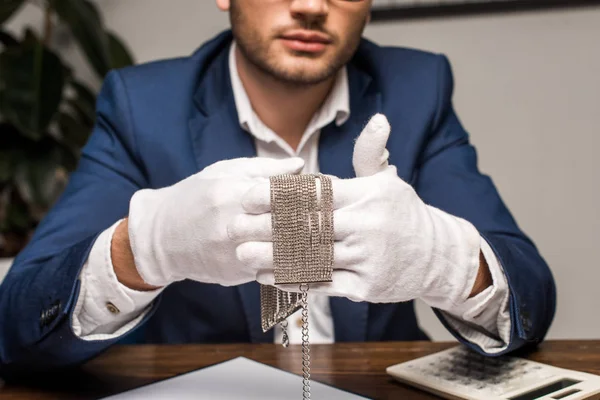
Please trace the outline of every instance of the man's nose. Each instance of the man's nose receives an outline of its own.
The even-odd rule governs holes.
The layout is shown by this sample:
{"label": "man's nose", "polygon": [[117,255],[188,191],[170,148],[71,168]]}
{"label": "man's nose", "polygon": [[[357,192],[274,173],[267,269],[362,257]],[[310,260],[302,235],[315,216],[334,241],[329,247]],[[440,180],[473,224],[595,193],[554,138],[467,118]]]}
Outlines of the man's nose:
{"label": "man's nose", "polygon": [[309,22],[316,21],[320,21],[325,19],[329,11],[329,7],[328,0],[292,0],[290,9],[293,17],[297,19],[303,19]]}

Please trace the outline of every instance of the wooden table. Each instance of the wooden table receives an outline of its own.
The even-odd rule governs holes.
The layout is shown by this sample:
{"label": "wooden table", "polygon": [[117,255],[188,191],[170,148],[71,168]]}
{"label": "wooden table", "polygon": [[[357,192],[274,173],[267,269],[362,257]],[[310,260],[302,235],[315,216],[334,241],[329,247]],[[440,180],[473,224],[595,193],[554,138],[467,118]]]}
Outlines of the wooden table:
{"label": "wooden table", "polygon": [[[237,357],[242,356],[300,375],[301,353],[299,346],[291,346],[287,349],[271,344],[256,345],[240,344],[236,345],[148,345],[116,347],[78,369],[65,373],[41,376],[20,386],[8,385],[0,390],[0,400],[17,399],[96,399]],[[312,346],[312,379],[375,399],[434,399],[435,397],[396,382],[385,374],[385,368],[390,365],[420,357],[456,345],[452,343],[405,342],[388,342],[384,343],[351,343]],[[543,344],[535,351],[521,355],[533,360],[561,367],[600,375],[600,341],[551,341]]]}

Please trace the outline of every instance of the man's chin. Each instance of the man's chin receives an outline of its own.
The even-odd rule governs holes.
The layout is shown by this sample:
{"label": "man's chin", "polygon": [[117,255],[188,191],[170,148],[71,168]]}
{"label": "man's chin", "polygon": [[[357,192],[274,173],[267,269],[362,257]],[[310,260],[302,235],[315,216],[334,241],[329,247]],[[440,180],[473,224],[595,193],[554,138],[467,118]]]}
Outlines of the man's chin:
{"label": "man's chin", "polygon": [[296,71],[292,72],[286,71],[279,74],[277,74],[276,78],[281,81],[287,83],[297,85],[315,85],[323,82],[327,80],[331,77],[331,74],[325,73],[315,73],[304,71]]}
{"label": "man's chin", "polygon": [[333,76],[338,71],[332,70],[331,66],[325,65],[320,61],[312,60],[298,60],[298,62],[277,68],[276,74],[276,78],[283,81],[288,81],[292,83],[309,85],[313,84],[317,84],[327,80]]}

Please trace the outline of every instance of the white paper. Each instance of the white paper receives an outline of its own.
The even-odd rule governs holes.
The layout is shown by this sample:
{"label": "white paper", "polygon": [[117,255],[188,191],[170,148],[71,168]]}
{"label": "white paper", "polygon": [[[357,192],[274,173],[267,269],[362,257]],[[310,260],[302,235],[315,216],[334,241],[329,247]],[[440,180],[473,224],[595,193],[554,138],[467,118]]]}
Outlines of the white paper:
{"label": "white paper", "polygon": [[[235,400],[246,399],[277,400],[295,398],[302,398],[302,377],[241,357],[235,359],[170,379],[152,384],[117,395],[106,398],[105,400],[164,400],[168,399],[187,400]],[[311,398],[315,400],[357,400],[366,398],[325,385],[311,380]]]}

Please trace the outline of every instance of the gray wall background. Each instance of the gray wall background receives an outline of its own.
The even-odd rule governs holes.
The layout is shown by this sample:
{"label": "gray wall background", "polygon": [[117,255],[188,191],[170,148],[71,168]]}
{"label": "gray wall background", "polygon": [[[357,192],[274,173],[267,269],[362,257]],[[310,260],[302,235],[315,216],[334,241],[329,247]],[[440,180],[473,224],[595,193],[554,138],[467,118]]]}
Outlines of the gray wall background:
{"label": "gray wall background", "polygon": [[[403,22],[368,26],[367,37],[381,44],[413,47],[446,54],[452,63],[456,80],[455,107],[480,154],[480,168],[492,177],[520,225],[534,240],[551,267],[557,282],[559,297],[557,314],[549,338],[600,338],[600,319],[596,316],[600,306],[598,286],[600,282],[600,190],[598,149],[600,145],[600,131],[597,123],[600,112],[600,7],[582,10],[541,12],[527,14]],[[125,39],[140,62],[189,54],[207,39],[228,26],[228,15],[220,13],[211,0],[98,0],[108,25]],[[426,307],[419,303],[418,312],[422,324],[435,340],[450,339],[449,335]],[[24,23],[41,24],[41,14],[33,7],[26,7],[9,25],[18,32]],[[77,51],[70,49],[79,74],[90,82],[94,80]]]}

